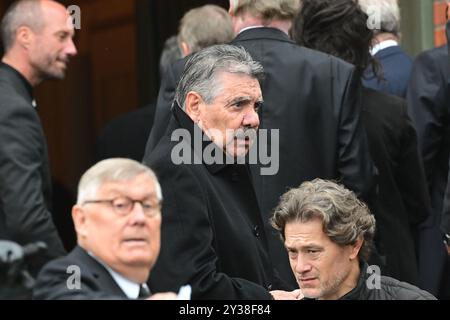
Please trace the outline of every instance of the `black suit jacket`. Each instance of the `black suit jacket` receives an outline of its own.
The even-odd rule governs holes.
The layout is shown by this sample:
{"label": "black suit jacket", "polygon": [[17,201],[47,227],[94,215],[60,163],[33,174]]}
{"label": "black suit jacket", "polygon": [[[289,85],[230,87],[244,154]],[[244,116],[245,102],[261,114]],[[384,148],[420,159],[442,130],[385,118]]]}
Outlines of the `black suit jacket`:
{"label": "black suit jacket", "polygon": [[[152,152],[145,155],[143,162],[155,171],[162,186],[164,201],[162,212],[163,219],[161,237],[161,251],[157,262],[151,274],[149,283],[152,291],[173,291],[186,284],[192,285],[192,299],[271,299],[267,290],[281,288],[273,274],[272,265],[269,256],[263,222],[247,165],[206,164],[199,155],[209,146],[216,146],[207,141],[200,150],[193,150],[194,142],[186,139],[179,142],[171,140],[171,132],[182,127],[194,138],[194,129],[201,138],[201,131],[178,106],[174,107],[169,129]],[[173,162],[172,152],[178,153],[182,146],[192,162],[177,164]]]}
{"label": "black suit jacket", "polygon": [[146,145],[152,126],[155,109],[155,105],[151,104],[120,116],[110,121],[104,129],[99,134],[96,145],[96,160],[99,161],[110,158],[120,157],[133,159],[140,162],[144,155]]}
{"label": "black suit jacket", "polygon": [[446,254],[442,239],[442,235],[439,227],[442,221],[441,216],[443,208],[443,202],[449,171],[448,166],[450,151],[450,66],[447,46],[424,51],[415,59],[407,94],[408,111],[417,130],[419,146],[422,155],[432,206],[432,214],[422,227],[421,242],[422,247],[420,257],[422,281],[425,289],[437,295],[443,271]]}
{"label": "black suit jacket", "polygon": [[[373,168],[360,119],[360,93],[357,78],[353,75],[354,67],[340,60],[325,54],[298,46],[279,30],[272,28],[257,28],[244,31],[235,38],[231,44],[244,47],[253,57],[263,65],[266,77],[262,84],[264,103],[260,113],[261,129],[280,129],[279,171],[275,176],[260,176],[260,166],[251,166],[255,182],[255,189],[259,199],[269,243],[269,249],[276,269],[284,280],[296,285],[289,263],[286,251],[277,233],[269,224],[269,219],[282,194],[290,188],[299,186],[302,182],[316,178],[337,179],[360,195],[367,195],[370,188],[373,174]],[[155,131],[157,127],[166,128],[167,124],[159,121],[165,118],[162,114],[167,115],[174,95],[169,93],[179,79],[184,67],[185,59],[176,64],[168,74],[160,89],[154,127],[147,148],[147,154],[153,150],[152,146],[163,130]]]}
{"label": "black suit jacket", "polygon": [[[447,187],[446,187],[443,213],[441,227],[442,230],[445,234],[450,235],[450,185],[448,182],[449,180],[450,182],[450,178],[448,178],[447,181]],[[448,21],[446,25],[447,44],[448,43],[450,43],[450,21]],[[450,46],[447,46],[448,51],[447,60],[448,62],[450,58]],[[450,71],[449,69],[447,75],[450,76]],[[450,79],[449,78],[447,83],[450,83]],[[450,165],[450,157],[449,159],[449,167]],[[449,172],[449,177],[450,175],[450,170]],[[450,68],[450,64],[449,62],[449,66]]]}
{"label": "black suit jacket", "polygon": [[409,85],[408,92],[408,110],[417,130],[419,145],[421,149],[426,174],[433,203],[433,207],[440,213],[442,209],[442,202],[444,191],[446,186],[448,169],[448,162],[450,151],[450,126],[449,122],[450,110],[450,67],[447,46],[429,50],[419,54],[414,62],[413,71]]}
{"label": "black suit jacket", "polygon": [[48,252],[33,263],[31,269],[33,273],[37,273],[44,263],[52,258],[66,254],[54,225],[50,211],[51,203],[51,177],[49,169],[47,149],[46,143],[38,114],[32,104],[32,90],[25,78],[14,69],[5,64],[0,64],[0,239],[7,239],[23,245],[33,242],[42,241],[48,245]]}
{"label": "black suit jacket", "polygon": [[[450,236],[450,184],[448,183],[447,183],[447,187],[445,193],[444,200],[442,217],[441,228],[444,234],[448,236],[449,234]],[[449,170],[449,175],[447,181],[450,181],[450,172]],[[450,158],[449,160],[449,167],[450,165]]]}
{"label": "black suit jacket", "polygon": [[376,218],[378,237],[376,242],[379,254],[386,258],[386,267],[382,269],[383,273],[402,281],[416,285],[420,285],[417,254],[419,238],[419,226],[430,214],[431,206],[423,167],[418,147],[416,132],[408,115],[405,101],[395,96],[388,95],[371,89],[363,89],[363,121],[367,134],[371,155],[379,173],[378,185],[379,189],[378,202],[371,208]]}
{"label": "black suit jacket", "polygon": [[[84,300],[99,299],[127,299],[126,295],[117,284],[110,274],[107,269],[92,257],[82,248],[77,246],[65,257],[54,260],[49,263],[43,268],[38,277],[33,293],[33,299],[60,300],[69,300],[80,299]],[[75,275],[74,269],[70,269],[71,265],[79,268],[81,289],[71,288],[67,284],[74,285],[75,278],[70,278]]]}

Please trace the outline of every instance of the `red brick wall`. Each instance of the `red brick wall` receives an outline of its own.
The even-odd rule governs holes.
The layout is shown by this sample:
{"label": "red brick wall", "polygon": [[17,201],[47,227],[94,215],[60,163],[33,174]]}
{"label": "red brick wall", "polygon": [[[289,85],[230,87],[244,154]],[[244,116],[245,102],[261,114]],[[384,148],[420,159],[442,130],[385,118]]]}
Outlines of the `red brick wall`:
{"label": "red brick wall", "polygon": [[434,35],[435,42],[435,46],[437,47],[442,45],[446,43],[445,26],[446,21],[445,16],[445,11],[447,8],[447,3],[450,3],[450,1],[448,0],[434,0],[434,15],[435,37]]}

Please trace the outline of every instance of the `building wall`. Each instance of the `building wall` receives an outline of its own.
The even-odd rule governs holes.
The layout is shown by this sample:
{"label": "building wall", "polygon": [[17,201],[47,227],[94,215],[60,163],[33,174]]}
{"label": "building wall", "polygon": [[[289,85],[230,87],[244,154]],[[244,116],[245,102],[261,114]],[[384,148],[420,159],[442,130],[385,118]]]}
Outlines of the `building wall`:
{"label": "building wall", "polygon": [[401,25],[402,38],[401,45],[412,57],[423,51],[434,47],[434,34],[433,11],[433,5],[435,0],[399,0],[402,18]]}
{"label": "building wall", "polygon": [[434,36],[435,46],[438,47],[446,43],[445,27],[446,21],[446,16],[445,12],[447,8],[447,2],[449,1],[443,0],[434,0]]}

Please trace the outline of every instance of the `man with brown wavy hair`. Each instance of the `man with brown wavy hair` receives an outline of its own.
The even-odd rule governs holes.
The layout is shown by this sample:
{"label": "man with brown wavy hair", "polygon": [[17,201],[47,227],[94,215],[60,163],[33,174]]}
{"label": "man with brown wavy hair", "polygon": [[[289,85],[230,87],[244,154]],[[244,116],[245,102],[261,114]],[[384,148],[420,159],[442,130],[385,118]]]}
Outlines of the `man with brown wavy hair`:
{"label": "man with brown wavy hair", "polygon": [[373,265],[369,267],[365,261],[368,257],[375,230],[375,219],[370,213],[366,205],[357,199],[355,194],[342,186],[330,181],[317,179],[310,182],[305,182],[298,188],[293,189],[283,195],[279,204],[272,218],[272,224],[280,232],[289,255],[290,265],[305,298],[328,300],[429,300],[435,299],[431,294],[407,283],[403,282],[381,275]]}

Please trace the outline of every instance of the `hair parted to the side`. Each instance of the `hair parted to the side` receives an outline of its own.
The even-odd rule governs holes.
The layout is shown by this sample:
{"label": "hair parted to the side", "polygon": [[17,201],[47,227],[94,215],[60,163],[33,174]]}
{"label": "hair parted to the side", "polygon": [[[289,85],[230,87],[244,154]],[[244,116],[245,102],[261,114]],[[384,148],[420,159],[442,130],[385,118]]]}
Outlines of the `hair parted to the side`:
{"label": "hair parted to the side", "polygon": [[263,68],[261,64],[253,60],[251,56],[244,48],[231,45],[222,44],[208,47],[192,55],[186,63],[185,68],[177,87],[175,95],[175,100],[181,108],[185,110],[185,101],[187,94],[191,91],[197,92],[207,104],[212,103],[222,89],[218,75],[221,72],[244,74],[259,80],[263,78]]}
{"label": "hair parted to the side", "polygon": [[284,241],[286,224],[296,222],[301,222],[305,223],[314,219],[320,219],[323,224],[323,231],[333,242],[341,246],[351,245],[355,244],[358,239],[364,239],[363,244],[358,256],[364,259],[368,259],[372,245],[375,229],[375,219],[365,204],[358,200],[355,194],[341,185],[333,182],[320,179],[316,179],[310,182],[303,182],[300,187],[292,189],[283,195],[271,219],[272,226],[279,231]]}
{"label": "hair parted to the side", "polygon": [[158,200],[162,201],[162,193],[160,185],[154,172],[148,167],[132,159],[118,158],[111,158],[99,162],[86,171],[81,178],[78,187],[77,205],[82,205],[85,201],[90,200],[95,197],[100,187],[105,183],[123,181],[134,178],[142,174],[148,175],[155,182],[155,190]]}
{"label": "hair parted to the side", "polygon": [[26,26],[35,32],[41,31],[45,25],[40,0],[19,0],[10,5],[2,19],[0,27],[3,47],[5,52],[8,52],[13,45],[15,40],[17,30],[22,26]]}

